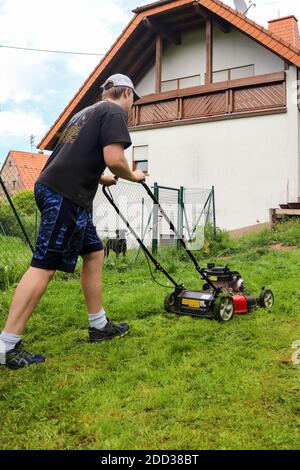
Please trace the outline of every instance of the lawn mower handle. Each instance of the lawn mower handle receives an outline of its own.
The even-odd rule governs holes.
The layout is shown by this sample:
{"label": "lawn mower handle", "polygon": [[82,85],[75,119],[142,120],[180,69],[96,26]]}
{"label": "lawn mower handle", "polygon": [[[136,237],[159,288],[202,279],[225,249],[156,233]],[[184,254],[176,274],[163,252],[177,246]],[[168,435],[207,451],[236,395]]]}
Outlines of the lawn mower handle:
{"label": "lawn mower handle", "polygon": [[179,233],[176,229],[174,225],[165,212],[149,187],[143,180],[140,184],[142,185],[150,197],[153,201],[158,207],[161,213],[169,225],[170,228],[176,236],[179,241],[183,247],[186,251],[193,262],[196,269],[202,278],[204,280],[212,287],[214,291],[218,290],[216,286],[213,283],[208,277],[205,272],[200,266],[197,260],[191,251],[187,247],[185,242]]}

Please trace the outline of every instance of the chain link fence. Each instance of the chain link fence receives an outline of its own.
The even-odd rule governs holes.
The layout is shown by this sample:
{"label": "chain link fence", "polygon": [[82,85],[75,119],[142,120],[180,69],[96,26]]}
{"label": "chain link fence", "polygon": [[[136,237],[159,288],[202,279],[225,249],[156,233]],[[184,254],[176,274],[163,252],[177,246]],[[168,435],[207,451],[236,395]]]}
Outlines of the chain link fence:
{"label": "chain link fence", "polygon": [[2,167],[0,174],[0,289],[4,289],[9,285],[17,282],[26,270],[30,262],[36,239],[40,218],[39,212],[35,203],[33,188],[35,179],[35,170],[23,164],[23,167],[8,164]]}
{"label": "chain link fence", "polygon": [[[215,232],[215,216],[214,189],[182,188],[175,188],[160,186],[156,183],[151,189],[159,203],[176,229],[177,234],[172,231],[168,223],[160,212],[158,205],[154,204],[142,185],[120,181],[116,186],[109,188],[109,192],[114,202],[136,234],[158,259],[167,247],[179,248],[178,236],[183,237],[190,249],[198,250],[202,248],[204,242],[205,228],[210,225]],[[126,262],[134,264],[137,260],[141,249],[135,237],[131,232],[126,224],[114,209],[100,188],[95,198],[93,212],[93,220],[98,232],[104,243],[105,247],[106,257],[111,259],[126,257]]]}

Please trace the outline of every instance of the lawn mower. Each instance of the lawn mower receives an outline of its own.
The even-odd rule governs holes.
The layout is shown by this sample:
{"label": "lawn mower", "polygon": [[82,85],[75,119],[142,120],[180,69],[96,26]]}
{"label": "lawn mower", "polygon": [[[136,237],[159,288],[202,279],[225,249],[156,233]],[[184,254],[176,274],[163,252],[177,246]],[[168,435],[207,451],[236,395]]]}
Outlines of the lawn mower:
{"label": "lawn mower", "polygon": [[108,187],[103,186],[103,190],[104,194],[119,216],[136,239],[146,256],[146,259],[151,261],[154,265],[157,271],[162,272],[173,285],[175,287],[174,291],[166,296],[164,304],[166,312],[218,320],[224,322],[231,320],[234,314],[241,314],[250,312],[259,307],[270,309],[273,305],[274,301],[274,296],[271,290],[263,287],[258,297],[256,297],[246,292],[244,281],[239,272],[230,270],[229,266],[216,266],[212,263],[208,263],[206,268],[201,268],[197,260],[193,254],[188,248],[183,238],[181,237],[171,221],[146,183],[142,182],[141,184],[144,188],[179,241],[181,245],[185,250],[193,263],[195,268],[201,279],[206,282],[202,285],[202,290],[194,290],[186,289],[183,284],[178,284],[166,270],[155,258],[132,227],[118,208]]}

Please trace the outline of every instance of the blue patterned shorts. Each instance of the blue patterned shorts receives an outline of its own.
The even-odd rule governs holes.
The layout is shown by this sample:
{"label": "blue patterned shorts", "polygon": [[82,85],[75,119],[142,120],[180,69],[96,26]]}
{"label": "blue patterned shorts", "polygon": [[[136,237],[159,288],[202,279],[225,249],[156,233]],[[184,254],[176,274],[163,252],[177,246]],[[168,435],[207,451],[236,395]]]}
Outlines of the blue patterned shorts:
{"label": "blue patterned shorts", "polygon": [[38,207],[41,213],[41,222],[34,254],[32,259],[31,266],[48,270],[58,270],[70,273],[74,272],[76,265],[79,256],[94,252],[103,250],[103,245],[97,234],[96,229],[88,212],[71,201],[42,184],[36,182],[35,189],[35,199]]}

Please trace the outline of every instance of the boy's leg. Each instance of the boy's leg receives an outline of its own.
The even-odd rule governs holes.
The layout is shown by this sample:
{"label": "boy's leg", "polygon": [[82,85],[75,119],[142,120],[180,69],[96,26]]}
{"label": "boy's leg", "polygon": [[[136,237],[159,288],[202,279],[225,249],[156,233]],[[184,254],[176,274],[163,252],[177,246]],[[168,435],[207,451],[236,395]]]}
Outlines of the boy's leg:
{"label": "boy's leg", "polygon": [[83,263],[81,274],[81,283],[89,316],[90,327],[89,330],[89,342],[100,342],[118,337],[125,336],[129,331],[129,325],[125,323],[116,324],[107,319],[103,308],[102,299],[102,270],[104,255],[104,250],[93,252],[88,254],[82,255]]}
{"label": "boy's leg", "polygon": [[39,354],[33,354],[29,353],[22,348],[21,343],[22,334],[29,319],[46,289],[48,284],[52,277],[55,271],[51,271],[30,267],[22,278],[17,288],[11,304],[9,314],[4,329],[0,335],[0,364],[3,364],[12,369],[19,369],[31,364],[41,363],[45,361],[45,357]]}
{"label": "boy's leg", "polygon": [[27,322],[35,308],[39,302],[55,272],[55,271],[46,270],[30,267],[22,278],[16,290],[11,304],[9,314],[5,325],[3,331],[9,333],[16,335],[22,335],[24,331]]}
{"label": "boy's leg", "polygon": [[84,294],[85,300],[89,314],[95,314],[101,311],[103,307],[102,302],[102,270],[104,255],[104,250],[90,253],[82,256],[83,260],[83,264],[81,272],[81,281],[82,289]]}

